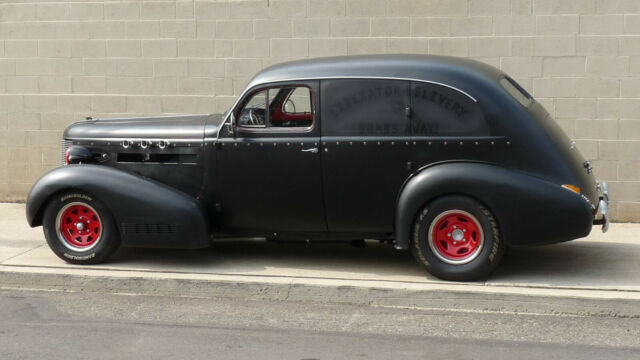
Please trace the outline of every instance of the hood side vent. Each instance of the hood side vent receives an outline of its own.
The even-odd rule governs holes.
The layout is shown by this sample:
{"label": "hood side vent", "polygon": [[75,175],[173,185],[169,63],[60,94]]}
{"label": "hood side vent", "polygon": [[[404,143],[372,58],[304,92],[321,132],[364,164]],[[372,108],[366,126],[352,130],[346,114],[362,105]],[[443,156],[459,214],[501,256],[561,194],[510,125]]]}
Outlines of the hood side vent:
{"label": "hood side vent", "polygon": [[134,223],[123,223],[122,227],[125,234],[135,234],[139,235],[144,234],[152,235],[167,234],[177,234],[177,224],[156,224]]}

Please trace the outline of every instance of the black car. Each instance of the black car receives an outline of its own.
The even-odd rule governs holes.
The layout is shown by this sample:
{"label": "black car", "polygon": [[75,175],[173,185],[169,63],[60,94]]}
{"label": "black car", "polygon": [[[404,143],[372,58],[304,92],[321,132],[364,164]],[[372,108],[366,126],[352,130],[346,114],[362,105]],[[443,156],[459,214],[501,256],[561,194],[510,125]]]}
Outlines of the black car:
{"label": "black car", "polygon": [[75,264],[94,264],[105,260],[120,246],[176,248],[201,248],[220,238],[257,236],[275,240],[330,241],[376,239],[393,243],[396,249],[410,249],[429,272],[442,279],[469,280],[486,276],[496,267],[507,246],[556,243],[587,236],[595,223],[607,230],[607,184],[595,181],[591,167],[543,107],[505,73],[480,62],[451,57],[402,55],[322,58],[285,63],[265,69],[254,77],[230,110],[221,115],[197,115],[105,120],[89,119],[70,125],[63,134],[64,166],[48,172],[33,187],[27,199],[27,216],[30,226],[43,225],[48,245],[60,258]]}

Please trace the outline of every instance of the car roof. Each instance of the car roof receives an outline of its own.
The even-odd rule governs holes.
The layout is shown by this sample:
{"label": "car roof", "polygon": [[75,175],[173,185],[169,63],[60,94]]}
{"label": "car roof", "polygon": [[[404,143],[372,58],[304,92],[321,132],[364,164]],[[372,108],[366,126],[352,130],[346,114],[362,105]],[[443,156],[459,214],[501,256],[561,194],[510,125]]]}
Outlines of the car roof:
{"label": "car roof", "polygon": [[474,60],[456,57],[432,55],[361,55],[356,56],[327,57],[292,61],[279,64],[266,68],[254,76],[248,84],[247,89],[258,85],[275,82],[311,79],[346,78],[378,78],[401,79],[439,83],[465,91],[469,88],[466,80],[482,78],[495,81],[503,72],[489,65]]}

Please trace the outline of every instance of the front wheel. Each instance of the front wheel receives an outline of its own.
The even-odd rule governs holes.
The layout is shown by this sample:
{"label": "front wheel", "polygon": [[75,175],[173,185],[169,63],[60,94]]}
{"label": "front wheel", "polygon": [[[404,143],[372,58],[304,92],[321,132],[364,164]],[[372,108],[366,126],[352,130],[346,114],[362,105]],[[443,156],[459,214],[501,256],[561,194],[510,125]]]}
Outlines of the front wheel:
{"label": "front wheel", "polygon": [[50,200],[45,209],[43,219],[43,228],[45,237],[50,248],[56,255],[67,262],[74,264],[96,264],[104,261],[116,251],[120,243],[120,237],[114,220],[107,207],[93,196],[82,192],[68,192],[59,194]]}
{"label": "front wheel", "polygon": [[463,196],[447,196],[435,200],[425,206],[415,220],[411,248],[414,256],[426,269],[431,274],[443,280],[464,281],[470,281],[486,277],[495,269],[504,253],[505,245],[501,238],[496,220],[489,210],[473,199]]}

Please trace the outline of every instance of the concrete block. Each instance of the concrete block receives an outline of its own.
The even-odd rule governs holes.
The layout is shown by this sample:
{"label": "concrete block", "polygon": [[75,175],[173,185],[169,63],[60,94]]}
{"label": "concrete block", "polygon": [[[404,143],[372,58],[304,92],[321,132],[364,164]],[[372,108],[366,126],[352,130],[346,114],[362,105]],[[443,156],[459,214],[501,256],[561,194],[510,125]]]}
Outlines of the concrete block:
{"label": "concrete block", "polygon": [[[500,63],[500,69],[513,76],[518,77],[542,77],[542,58],[538,57],[502,57]],[[535,86],[535,79],[534,81],[534,88]]]}
{"label": "concrete block", "polygon": [[[307,38],[328,37],[330,34],[330,19],[316,18],[309,19],[301,18],[299,19],[293,19],[293,36],[299,38]],[[282,24],[281,21],[277,21],[280,23],[276,25],[280,30],[277,32],[282,32],[286,36],[274,36],[277,37],[292,37],[287,32],[289,24]],[[258,29],[256,29],[256,37],[258,37]],[[262,38],[265,34],[260,34]]]}
{"label": "concrete block", "polygon": [[578,139],[618,139],[618,120],[613,120],[577,119],[575,126],[575,137]]}
{"label": "concrete block", "polygon": [[345,0],[309,0],[309,6],[308,15],[309,17],[332,18],[338,18],[346,16],[346,5]]}
{"label": "concrete block", "polygon": [[102,58],[106,56],[106,40],[71,40],[71,56],[78,58]]}
{"label": "concrete block", "polygon": [[411,36],[434,37],[442,37],[450,35],[450,22],[448,18],[411,18],[411,22],[410,29]]}
{"label": "concrete block", "polygon": [[229,16],[230,18],[243,19],[254,19],[267,18],[269,13],[268,1],[258,0],[244,0],[242,1],[230,1],[229,4],[230,9]]}
{"label": "concrete block", "polygon": [[608,55],[610,56],[619,54],[619,45],[620,41],[618,37],[598,36],[581,36],[583,35],[577,37],[576,42],[576,55]]}
{"label": "concrete block", "polygon": [[622,34],[624,31],[624,15],[580,15],[580,34],[585,35],[611,35]]}
{"label": "concrete block", "polygon": [[576,79],[570,78],[538,78],[533,80],[533,93],[534,97],[573,98],[576,96]]}
{"label": "concrete block", "polygon": [[479,0],[469,0],[469,15],[473,16],[476,15],[509,15],[511,12],[511,0],[495,0],[491,1]]}
{"label": "concrete block", "polygon": [[491,35],[493,30],[492,28],[493,24],[492,17],[488,16],[476,16],[472,17],[459,17],[450,19],[451,25],[451,36],[482,36]]}
{"label": "concrete block", "polygon": [[629,160],[625,161],[619,161],[618,170],[618,180],[640,181],[640,161],[636,160]]}
{"label": "concrete block", "polygon": [[70,77],[66,76],[38,76],[38,87],[39,93],[48,94],[62,94],[71,92],[71,82]]}
{"label": "concrete block", "polygon": [[221,59],[188,59],[188,75],[191,77],[207,77],[212,78],[225,76],[225,61]]}
{"label": "concrete block", "polygon": [[468,56],[469,52],[469,46],[467,38],[430,38],[428,44],[428,50],[429,54],[447,55],[456,56]]}
{"label": "concrete block", "polygon": [[214,41],[207,39],[178,39],[177,42],[177,57],[213,57],[215,53],[214,48]]}
{"label": "concrete block", "polygon": [[160,21],[132,21],[130,22],[126,22],[125,27],[125,36],[132,39],[155,38],[160,36]]}
{"label": "concrete block", "polygon": [[269,17],[274,18],[280,19],[303,18],[307,16],[307,0],[269,0]]}
{"label": "concrete block", "polygon": [[504,56],[509,56],[511,53],[509,40],[498,37],[470,37],[468,40],[468,46],[469,56],[476,57],[497,57],[498,61],[497,65],[499,66],[499,57]]}
{"label": "concrete block", "polygon": [[540,15],[536,17],[536,34],[541,35],[564,35],[577,34],[579,30],[579,24],[580,24],[578,15]]}
{"label": "concrete block", "polygon": [[240,58],[262,58],[269,57],[271,53],[270,41],[266,39],[248,40],[250,39],[244,39],[240,40],[233,40],[233,57]]}
{"label": "concrete block", "polygon": [[6,57],[24,58],[27,57],[34,57],[38,56],[38,40],[4,40],[4,52]]}
{"label": "concrete block", "polygon": [[534,55],[539,56],[571,56],[575,54],[575,41],[574,37],[568,36],[555,36],[551,37],[536,37],[534,40]]}
{"label": "concrete block", "polygon": [[31,93],[31,94],[39,92],[38,87],[38,76],[17,76],[13,77],[9,77],[5,79],[5,89],[6,93],[13,94],[22,94]]}
{"label": "concrete block", "polygon": [[136,2],[104,2],[104,18],[108,20],[134,20],[140,18],[140,3]]}
{"label": "concrete block", "polygon": [[[640,140],[640,119],[621,119],[620,122],[620,134],[619,138],[626,140]],[[640,154],[637,155],[640,161]]]}
{"label": "concrete block", "polygon": [[585,76],[586,62],[586,57],[550,57],[543,60],[543,75],[546,77],[561,76],[559,77],[581,76]]}
{"label": "concrete block", "polygon": [[176,59],[169,58],[165,59],[153,59],[153,70],[155,76],[187,76],[189,70],[188,61],[187,59]]}
{"label": "concrete block", "polygon": [[218,20],[216,23],[216,37],[219,39],[248,39],[253,37],[253,22],[249,20]]}
{"label": "concrete block", "polygon": [[331,19],[331,35],[335,37],[364,37],[369,36],[370,32],[370,19],[366,18],[358,19],[349,18],[351,19]]}
{"label": "concrete block", "polygon": [[123,76],[153,76],[153,64],[151,59],[119,59],[114,61],[116,65],[116,74]]}
{"label": "concrete block", "polygon": [[226,62],[226,76],[252,76],[262,68],[262,64],[261,60],[257,59],[227,59]]}
{"label": "concrete block", "polygon": [[72,84],[72,92],[76,94],[104,94],[106,91],[106,78],[102,76],[75,76],[71,78]]}
{"label": "concrete block", "polygon": [[228,18],[229,14],[230,8],[229,2],[225,1],[224,2],[210,1],[200,1],[196,0],[194,3],[194,17],[197,19],[224,19]]}
{"label": "concrete block", "polygon": [[503,36],[531,36],[535,35],[536,29],[536,24],[535,17],[531,16],[495,16],[493,19],[493,29],[494,35]]}
{"label": "concrete block", "polygon": [[309,43],[308,39],[271,39],[271,57],[307,57],[309,53]]}
{"label": "concrete block", "polygon": [[572,99],[560,98],[556,100],[556,116],[561,117],[581,118],[588,119],[593,119],[597,117],[596,105],[597,103],[595,99]]}
{"label": "concrete block", "polygon": [[106,51],[108,57],[140,57],[142,53],[141,48],[141,40],[106,40]]}
{"label": "concrete block", "polygon": [[149,20],[160,19],[175,19],[175,1],[156,1],[152,2],[142,2],[140,15],[141,19]]}
{"label": "concrete block", "polygon": [[386,13],[386,0],[346,0],[346,15],[349,17],[383,17]]}
{"label": "concrete block", "polygon": [[612,56],[588,56],[586,63],[586,72],[592,75],[611,76],[628,76],[630,71],[629,57],[625,56],[614,57]]}
{"label": "concrete block", "polygon": [[157,58],[166,57],[176,57],[177,53],[177,45],[175,39],[153,39],[149,40],[142,40],[142,55],[145,57]]}
{"label": "concrete block", "polygon": [[[284,38],[288,38],[292,36],[292,21],[287,19],[267,20],[259,19],[254,21],[255,38],[258,39]],[[316,26],[317,25],[322,25],[318,23],[306,23],[307,19],[295,19],[294,22],[299,20],[301,26],[307,24]],[[304,31],[315,32],[319,30],[315,29],[302,29],[298,26],[298,31]],[[328,24],[329,20],[324,18],[324,21]],[[301,34],[300,36],[305,36]]]}
{"label": "concrete block", "polygon": [[386,45],[386,39],[370,38],[357,38],[353,39],[348,39],[348,55],[373,54],[383,54],[387,52]]}
{"label": "concrete block", "polygon": [[348,41],[345,39],[330,38],[332,39],[309,39],[309,57],[332,56],[338,56],[347,55],[348,51]]}
{"label": "concrete block", "polygon": [[159,23],[160,29],[160,37],[163,38],[196,38],[196,22],[193,20],[166,20]]}
{"label": "concrete block", "polygon": [[409,18],[375,18],[371,20],[371,35],[374,36],[384,37],[382,36],[391,37],[400,37],[409,36],[410,32],[410,23]]}
{"label": "concrete block", "polygon": [[427,39],[417,38],[388,38],[387,41],[387,49],[388,53],[393,54],[426,54],[427,52],[428,43]]}

